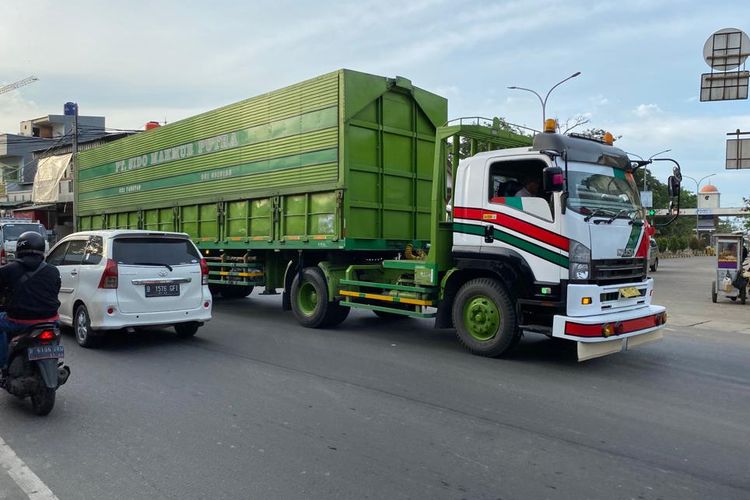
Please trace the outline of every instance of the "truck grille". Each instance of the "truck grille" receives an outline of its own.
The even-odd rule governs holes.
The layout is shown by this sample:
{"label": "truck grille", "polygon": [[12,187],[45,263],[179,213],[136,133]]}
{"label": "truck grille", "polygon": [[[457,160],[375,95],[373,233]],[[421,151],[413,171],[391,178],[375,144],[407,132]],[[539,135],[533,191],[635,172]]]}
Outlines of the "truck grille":
{"label": "truck grille", "polygon": [[626,259],[610,259],[596,260],[592,261],[592,280],[599,285],[606,285],[644,281],[646,277],[646,260],[642,258],[628,258]]}

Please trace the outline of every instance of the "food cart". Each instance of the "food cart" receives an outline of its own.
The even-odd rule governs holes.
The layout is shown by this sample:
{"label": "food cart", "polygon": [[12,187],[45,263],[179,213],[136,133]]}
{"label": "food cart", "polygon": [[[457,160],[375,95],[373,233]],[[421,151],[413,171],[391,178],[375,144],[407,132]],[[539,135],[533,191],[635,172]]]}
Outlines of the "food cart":
{"label": "food cart", "polygon": [[746,301],[748,280],[743,275],[742,261],[743,251],[743,234],[716,234],[714,237],[717,261],[715,273],[715,279],[712,284],[712,300],[715,304],[719,297],[735,301],[739,300],[744,305]]}

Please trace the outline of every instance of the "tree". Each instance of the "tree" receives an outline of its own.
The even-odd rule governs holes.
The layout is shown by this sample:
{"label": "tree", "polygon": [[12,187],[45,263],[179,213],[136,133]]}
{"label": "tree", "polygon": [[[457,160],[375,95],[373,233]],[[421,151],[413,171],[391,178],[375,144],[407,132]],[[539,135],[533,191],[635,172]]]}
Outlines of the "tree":
{"label": "tree", "polygon": [[[494,117],[491,123],[483,123],[483,125],[489,126],[495,129],[510,132],[514,134],[531,137],[532,135],[529,129],[525,129],[510,123],[504,117]],[[471,142],[469,139],[462,137],[459,154],[461,158],[465,158],[471,155]],[[493,149],[490,144],[483,141],[477,141],[477,151],[487,151]]]}
{"label": "tree", "polygon": [[[744,198],[746,197],[743,197],[743,201],[745,205],[745,209],[743,210],[750,212],[750,197]],[[745,218],[744,216],[744,228],[749,231],[750,231],[750,216],[746,216]]]}
{"label": "tree", "polygon": [[[685,242],[689,241],[695,234],[695,217],[680,216],[668,226],[659,226],[670,220],[673,216],[656,216],[653,221],[659,236],[669,238],[673,237],[678,238],[683,238]],[[653,208],[660,209],[664,209],[668,208],[669,200],[668,190],[666,185],[653,176],[651,172],[642,167],[635,172],[634,177],[637,186],[639,190],[643,190],[643,177],[645,172],[646,178],[646,189],[653,192]],[[696,195],[684,189],[681,189],[680,198],[680,208],[693,208],[697,207],[697,199]],[[670,244],[670,250],[674,250],[672,247]]]}
{"label": "tree", "polygon": [[[590,128],[582,130],[579,134],[594,139],[601,141],[603,140],[604,136],[608,131],[600,128]],[[616,141],[622,138],[622,134],[617,136],[613,136],[615,141]]]}

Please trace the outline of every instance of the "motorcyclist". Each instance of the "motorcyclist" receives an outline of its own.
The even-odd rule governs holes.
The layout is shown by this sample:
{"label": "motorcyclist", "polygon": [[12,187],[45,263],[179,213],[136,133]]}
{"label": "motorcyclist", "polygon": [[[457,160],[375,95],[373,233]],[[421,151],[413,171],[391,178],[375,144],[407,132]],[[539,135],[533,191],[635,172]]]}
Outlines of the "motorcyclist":
{"label": "motorcyclist", "polygon": [[58,268],[44,263],[45,240],[38,232],[26,231],[18,237],[16,249],[16,260],[0,268],[0,296],[4,297],[4,312],[0,312],[0,367],[5,367],[9,337],[15,332],[26,329],[31,325],[44,322],[53,322],[59,320],[58,311],[60,304],[58,297],[61,285],[61,280]]}

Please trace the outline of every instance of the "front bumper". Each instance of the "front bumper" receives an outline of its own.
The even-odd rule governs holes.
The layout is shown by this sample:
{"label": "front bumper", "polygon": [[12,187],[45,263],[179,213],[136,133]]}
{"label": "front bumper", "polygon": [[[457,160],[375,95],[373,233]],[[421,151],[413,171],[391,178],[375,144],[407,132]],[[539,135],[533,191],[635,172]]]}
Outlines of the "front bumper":
{"label": "front bumper", "polygon": [[661,329],[666,325],[666,307],[655,305],[650,305],[641,308],[620,312],[587,316],[568,316],[558,315],[554,316],[552,333],[553,337],[576,341],[578,345],[578,357],[580,361],[630,349],[635,346],[661,339],[662,335]]}

